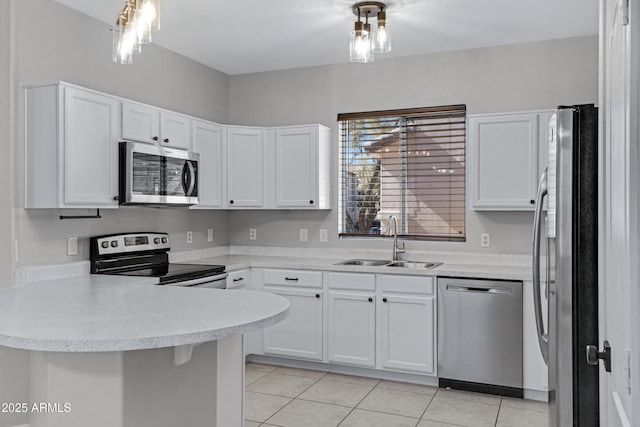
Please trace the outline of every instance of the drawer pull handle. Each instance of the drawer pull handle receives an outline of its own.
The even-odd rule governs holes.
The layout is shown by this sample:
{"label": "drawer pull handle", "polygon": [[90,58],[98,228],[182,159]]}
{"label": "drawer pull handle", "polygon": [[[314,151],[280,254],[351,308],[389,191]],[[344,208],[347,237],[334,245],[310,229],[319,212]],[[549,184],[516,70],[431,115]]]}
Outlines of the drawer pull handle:
{"label": "drawer pull handle", "polygon": [[159,137],[158,136],[154,136],[152,139],[155,141],[158,141],[159,139]]}
{"label": "drawer pull handle", "polygon": [[233,282],[237,282],[242,281],[245,279],[242,277],[234,279],[233,278]]}
{"label": "drawer pull handle", "polygon": [[285,280],[288,281],[296,281],[296,282],[300,279],[296,278],[293,278],[285,277]]}
{"label": "drawer pull handle", "polygon": [[383,302],[386,303],[387,302],[387,298],[383,298]]}
{"label": "drawer pull handle", "polygon": [[512,290],[508,288],[494,287],[496,288],[484,287],[480,287],[457,285],[447,285],[446,290],[453,292],[464,292],[479,293],[502,294],[511,294]]}
{"label": "drawer pull handle", "polygon": [[373,302],[373,298],[371,297],[369,297],[368,300],[369,302]]}
{"label": "drawer pull handle", "polygon": [[320,298],[320,294],[316,294],[316,296],[315,294],[316,298],[320,299],[318,298]]}

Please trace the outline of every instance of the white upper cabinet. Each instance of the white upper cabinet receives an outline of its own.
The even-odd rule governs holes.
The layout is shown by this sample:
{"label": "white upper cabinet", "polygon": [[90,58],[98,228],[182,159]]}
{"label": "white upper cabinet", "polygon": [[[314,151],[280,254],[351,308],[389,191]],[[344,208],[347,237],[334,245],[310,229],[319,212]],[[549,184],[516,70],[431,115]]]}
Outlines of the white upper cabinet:
{"label": "white upper cabinet", "polygon": [[123,102],[122,107],[122,135],[123,139],[162,145],[189,150],[191,147],[191,121],[189,117],[179,114],[165,111],[149,106],[137,103]]}
{"label": "white upper cabinet", "polygon": [[202,208],[221,208],[223,204],[223,187],[225,172],[225,166],[223,160],[224,128],[216,124],[197,120],[193,120],[192,129],[192,139],[193,151],[197,152],[200,156],[199,165],[199,186],[198,188],[199,204],[191,207],[195,209]]}
{"label": "white upper cabinet", "polygon": [[330,164],[329,160],[330,140],[330,130],[323,126],[315,125],[313,126],[297,126],[273,129],[271,133],[274,142],[275,160],[275,208],[314,209],[330,209]]}
{"label": "white upper cabinet", "polygon": [[228,127],[227,132],[227,193],[226,208],[244,207],[259,208],[263,206],[264,196],[264,162],[265,146],[264,130],[260,128],[236,127]]}
{"label": "white upper cabinet", "polygon": [[118,180],[118,142],[120,122],[120,102],[116,99],[95,92],[61,84],[27,88],[26,95],[27,112],[26,121],[26,208],[117,208]]}
{"label": "white upper cabinet", "polygon": [[546,146],[546,125],[550,111],[535,111],[531,112],[475,115],[469,117],[469,167],[470,173],[468,178],[471,206],[475,210],[499,210],[512,211],[533,210],[540,168],[539,161],[545,158],[543,152]]}

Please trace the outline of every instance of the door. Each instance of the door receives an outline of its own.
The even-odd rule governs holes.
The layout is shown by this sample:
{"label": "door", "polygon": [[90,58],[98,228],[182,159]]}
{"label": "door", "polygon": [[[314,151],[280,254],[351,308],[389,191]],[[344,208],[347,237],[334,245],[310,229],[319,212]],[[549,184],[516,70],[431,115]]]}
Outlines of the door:
{"label": "door", "polygon": [[227,193],[227,207],[259,207],[263,206],[264,180],[264,141],[262,129],[248,128],[229,128],[227,140]]}
{"label": "door", "polygon": [[381,300],[381,335],[380,339],[381,359],[380,364],[382,368],[430,374],[435,374],[435,306],[433,297],[389,294],[383,294]]}
{"label": "door", "polygon": [[66,207],[93,207],[106,208],[119,206],[114,198],[118,193],[118,161],[117,146],[119,103],[116,99],[66,86],[64,94],[64,203]]}
{"label": "door", "polygon": [[276,180],[275,185],[276,207],[292,207],[313,208],[317,206],[317,198],[316,189],[318,188],[317,181],[318,174],[317,169],[317,127],[315,128],[300,128],[280,129],[275,131],[275,170]]}
{"label": "door", "polygon": [[[601,128],[600,143],[601,163],[599,249],[600,268],[599,289],[599,333],[601,340],[609,340],[612,350],[611,373],[607,373],[600,362],[600,399],[601,425],[609,427],[637,425],[640,420],[640,405],[639,394],[631,390],[631,384],[640,384],[638,349],[640,342],[637,326],[640,322],[639,305],[640,300],[638,266],[640,262],[638,251],[639,188],[638,161],[638,51],[640,47],[638,30],[639,20],[638,1],[632,2],[630,12],[626,0],[602,0],[600,11],[601,64],[600,81]],[[603,349],[602,342],[593,344]]]}
{"label": "door", "polygon": [[191,129],[190,127],[191,121],[188,117],[178,114],[162,111],[160,114],[160,143],[167,146],[189,150],[191,149]]}
{"label": "door", "polygon": [[371,294],[355,292],[330,291],[328,305],[328,361],[366,367],[375,367],[375,296],[373,292]]}
{"label": "door", "polygon": [[124,139],[155,144],[159,139],[159,110],[146,106],[138,104],[122,102],[122,138]]}
{"label": "door", "polygon": [[193,151],[200,155],[199,182],[199,204],[195,207],[204,208],[222,208],[223,167],[222,149],[223,139],[223,127],[212,123],[202,122],[194,120],[192,133],[193,137]]}
{"label": "door", "polygon": [[321,361],[323,353],[322,348],[322,306],[321,289],[315,290],[265,286],[264,291],[280,295],[288,299],[290,304],[289,315],[286,319],[264,330],[264,354],[286,356],[297,358]]}

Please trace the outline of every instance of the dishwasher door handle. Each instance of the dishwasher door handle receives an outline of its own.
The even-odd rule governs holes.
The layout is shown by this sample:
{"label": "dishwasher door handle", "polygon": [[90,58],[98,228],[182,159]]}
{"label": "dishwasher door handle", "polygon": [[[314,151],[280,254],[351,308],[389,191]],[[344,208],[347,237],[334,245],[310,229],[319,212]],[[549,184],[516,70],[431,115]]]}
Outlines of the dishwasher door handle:
{"label": "dishwasher door handle", "polygon": [[479,287],[459,285],[447,285],[446,288],[447,291],[458,292],[482,293],[484,294],[488,293],[493,294],[511,294],[512,290],[510,288],[494,287]]}

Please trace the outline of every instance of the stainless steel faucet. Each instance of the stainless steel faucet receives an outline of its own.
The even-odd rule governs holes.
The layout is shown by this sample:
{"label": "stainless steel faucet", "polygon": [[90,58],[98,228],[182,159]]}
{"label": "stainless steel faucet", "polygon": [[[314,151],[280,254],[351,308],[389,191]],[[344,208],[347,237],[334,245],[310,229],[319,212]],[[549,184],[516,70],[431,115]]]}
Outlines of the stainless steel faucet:
{"label": "stainless steel faucet", "polygon": [[398,259],[398,254],[404,253],[405,251],[405,247],[404,242],[401,242],[401,248],[398,244],[397,223],[397,219],[394,215],[390,215],[389,220],[390,218],[390,221],[393,225],[393,234],[394,238],[393,249],[393,261],[397,261]]}

